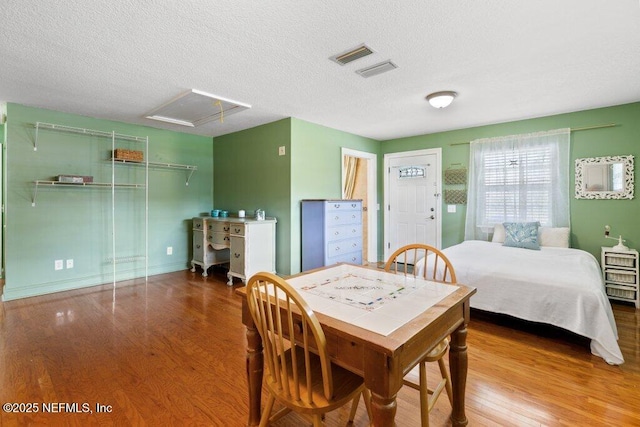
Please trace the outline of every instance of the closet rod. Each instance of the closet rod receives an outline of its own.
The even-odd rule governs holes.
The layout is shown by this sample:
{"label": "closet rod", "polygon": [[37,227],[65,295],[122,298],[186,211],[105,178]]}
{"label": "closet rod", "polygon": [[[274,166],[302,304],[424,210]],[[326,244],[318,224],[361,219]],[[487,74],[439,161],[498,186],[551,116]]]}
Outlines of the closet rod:
{"label": "closet rod", "polygon": [[[603,128],[614,127],[618,125],[614,123],[608,123],[606,124],[597,125],[581,127],[574,128],[570,128],[570,131],[573,132],[577,131],[590,130]],[[459,142],[461,143],[457,143],[449,144],[449,146],[466,145],[470,144],[470,142]]]}

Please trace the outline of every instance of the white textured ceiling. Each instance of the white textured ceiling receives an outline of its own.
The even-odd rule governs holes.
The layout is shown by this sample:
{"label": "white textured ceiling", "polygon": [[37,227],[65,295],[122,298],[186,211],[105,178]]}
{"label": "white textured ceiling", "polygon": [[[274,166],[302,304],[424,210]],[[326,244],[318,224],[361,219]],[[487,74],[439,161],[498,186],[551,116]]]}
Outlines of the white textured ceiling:
{"label": "white textured ceiling", "polygon": [[[640,101],[640,2],[636,0],[459,0],[406,0],[400,1],[352,0],[292,1],[133,0],[91,1],[83,0],[1,0],[0,5],[0,100],[89,116],[213,136],[222,135],[288,117],[292,117],[379,140],[415,135]],[[252,105],[251,109],[196,128],[165,124],[143,118],[148,112],[191,88]],[[342,67],[330,61],[329,57],[365,42],[376,53]],[[449,108],[436,111],[424,99],[428,93],[452,89],[460,94]],[[354,71],[390,58],[400,68],[371,78],[362,78]]]}

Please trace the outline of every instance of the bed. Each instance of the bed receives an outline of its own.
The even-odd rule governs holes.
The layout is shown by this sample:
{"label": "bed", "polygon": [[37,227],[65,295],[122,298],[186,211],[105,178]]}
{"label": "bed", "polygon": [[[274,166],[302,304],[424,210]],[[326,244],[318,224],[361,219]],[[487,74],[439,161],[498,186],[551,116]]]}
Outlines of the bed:
{"label": "bed", "polygon": [[[617,330],[610,303],[606,296],[599,264],[591,254],[581,250],[561,247],[542,247],[538,250],[508,247],[496,242],[470,240],[443,250],[454,267],[458,282],[477,288],[477,292],[471,299],[471,307],[490,312],[505,314],[529,321],[545,323],[560,327],[590,339],[591,352],[613,365],[623,364],[624,360],[617,342]],[[420,262],[415,266],[420,269]]]}

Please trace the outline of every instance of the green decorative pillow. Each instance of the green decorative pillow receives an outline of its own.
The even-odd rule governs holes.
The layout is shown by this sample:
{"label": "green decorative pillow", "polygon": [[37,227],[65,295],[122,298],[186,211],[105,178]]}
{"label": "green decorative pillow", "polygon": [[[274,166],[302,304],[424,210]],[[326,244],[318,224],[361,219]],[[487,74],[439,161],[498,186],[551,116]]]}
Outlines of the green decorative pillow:
{"label": "green decorative pillow", "polygon": [[540,249],[538,238],[538,229],[540,226],[540,222],[533,222],[517,223],[505,222],[503,225],[505,229],[505,240],[502,246],[515,247],[536,250]]}

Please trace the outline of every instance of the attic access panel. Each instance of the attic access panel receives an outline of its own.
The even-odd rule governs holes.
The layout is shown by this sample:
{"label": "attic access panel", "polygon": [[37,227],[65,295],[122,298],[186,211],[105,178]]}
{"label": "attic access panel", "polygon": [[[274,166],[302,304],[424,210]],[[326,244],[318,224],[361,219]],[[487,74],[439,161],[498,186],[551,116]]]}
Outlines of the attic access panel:
{"label": "attic access panel", "polygon": [[251,105],[245,104],[201,91],[193,89],[182,94],[165,104],[149,113],[145,118],[192,127],[196,127],[214,120],[218,120],[223,121],[226,116],[240,112],[251,108]]}

